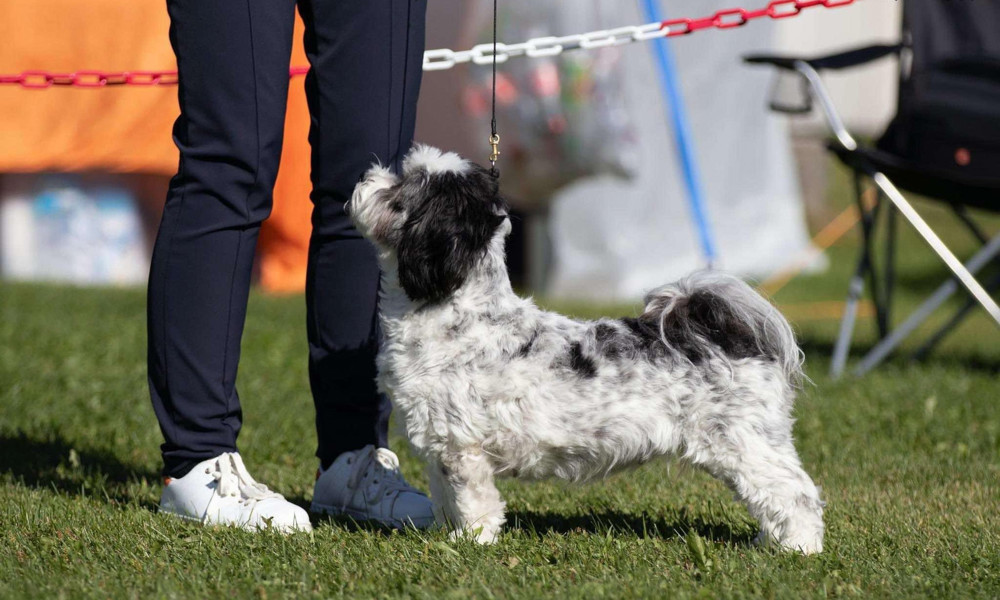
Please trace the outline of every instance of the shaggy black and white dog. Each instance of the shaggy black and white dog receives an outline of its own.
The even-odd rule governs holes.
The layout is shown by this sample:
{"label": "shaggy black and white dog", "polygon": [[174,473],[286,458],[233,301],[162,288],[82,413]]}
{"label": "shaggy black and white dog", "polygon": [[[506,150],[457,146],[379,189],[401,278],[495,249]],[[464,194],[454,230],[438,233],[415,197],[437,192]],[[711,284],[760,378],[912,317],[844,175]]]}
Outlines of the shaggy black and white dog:
{"label": "shaggy black and white dog", "polygon": [[358,184],[347,209],[358,229],[376,245],[383,274],[380,306],[384,340],[378,361],[380,387],[391,396],[411,443],[426,460],[438,519],[486,544],[495,540],[504,521],[505,505],[493,481],[498,476],[587,480],[664,455],[675,456],[712,474],[731,488],[761,525],[759,541],[811,554],[823,549],[823,506],[817,488],[802,467],[793,444],[791,411],[802,359],[789,326],[780,313],[739,279],[717,273],[702,273],[649,292],[640,317],[583,322],[545,311],[512,292],[505,265],[504,240],[511,226],[495,180],[484,168],[429,147],[417,146],[407,157],[400,177],[377,165]]}

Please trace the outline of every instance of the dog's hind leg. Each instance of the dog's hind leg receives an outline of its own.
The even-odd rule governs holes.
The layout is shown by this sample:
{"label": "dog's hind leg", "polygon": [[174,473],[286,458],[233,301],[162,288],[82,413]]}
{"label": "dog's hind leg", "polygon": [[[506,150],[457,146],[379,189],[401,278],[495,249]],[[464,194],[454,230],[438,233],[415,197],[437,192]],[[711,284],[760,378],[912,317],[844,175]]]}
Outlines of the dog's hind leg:
{"label": "dog's hind leg", "polygon": [[430,488],[438,520],[447,522],[453,529],[452,537],[470,536],[481,544],[494,543],[505,520],[505,505],[495,485],[493,466],[481,451],[469,451],[444,456],[438,461],[433,461],[429,464]]}
{"label": "dog's hind leg", "polygon": [[785,549],[801,551],[804,555],[822,552],[824,530],[823,517],[823,503],[820,498],[818,489],[809,476],[802,468],[794,447],[789,443],[787,448],[764,450],[752,458],[744,458],[743,464],[731,475],[731,485],[738,495],[746,504],[752,515],[759,520],[761,529],[756,542],[766,545],[774,543]]}
{"label": "dog's hind leg", "polygon": [[769,436],[763,433],[767,428],[754,426],[745,423],[717,434],[712,442],[689,454],[692,461],[726,483],[760,523],[760,532],[756,541],[765,545],[774,543],[785,549],[811,554],[822,552],[824,528],[823,519],[823,506],[817,486],[803,469],[791,438],[791,421],[783,418],[780,426],[788,430],[775,435],[773,427]]}

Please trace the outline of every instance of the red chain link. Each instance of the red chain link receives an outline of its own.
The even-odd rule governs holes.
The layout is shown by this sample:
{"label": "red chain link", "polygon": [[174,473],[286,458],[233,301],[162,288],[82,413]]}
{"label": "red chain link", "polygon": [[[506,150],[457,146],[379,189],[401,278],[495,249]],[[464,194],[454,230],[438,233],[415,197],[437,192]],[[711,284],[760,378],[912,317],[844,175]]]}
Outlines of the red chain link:
{"label": "red chain link", "polygon": [[[27,89],[44,89],[54,85],[93,88],[115,85],[149,86],[154,85],[175,85],[178,81],[177,70],[161,71],[135,71],[111,72],[84,70],[68,73],[57,73],[33,70],[11,75],[0,74],[0,85],[15,84]],[[701,18],[683,18],[664,21],[660,26],[669,30],[667,37],[685,35],[704,29],[728,29],[743,26],[753,20],[765,17],[779,19],[797,16],[804,9],[819,6],[827,8],[836,8],[852,4],[858,0],[773,0],[765,7],[754,11],[740,8],[721,10],[712,15]],[[303,66],[289,68],[289,77],[305,75],[310,68]]]}

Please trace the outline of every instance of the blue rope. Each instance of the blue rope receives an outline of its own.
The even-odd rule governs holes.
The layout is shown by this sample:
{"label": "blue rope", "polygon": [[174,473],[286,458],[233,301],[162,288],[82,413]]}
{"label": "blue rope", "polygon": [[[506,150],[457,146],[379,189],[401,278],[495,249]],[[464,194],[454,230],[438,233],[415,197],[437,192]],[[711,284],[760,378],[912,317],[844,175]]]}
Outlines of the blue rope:
{"label": "blue rope", "polygon": [[[708,221],[699,169],[697,165],[693,140],[680,91],[673,59],[668,40],[660,37],[653,45],[657,60],[662,87],[667,100],[669,114],[673,127],[676,146],[680,159],[693,220],[697,230],[703,254],[709,268],[716,262],[717,256],[713,232]],[[660,9],[659,0],[641,0],[647,22],[656,22],[665,20]]]}

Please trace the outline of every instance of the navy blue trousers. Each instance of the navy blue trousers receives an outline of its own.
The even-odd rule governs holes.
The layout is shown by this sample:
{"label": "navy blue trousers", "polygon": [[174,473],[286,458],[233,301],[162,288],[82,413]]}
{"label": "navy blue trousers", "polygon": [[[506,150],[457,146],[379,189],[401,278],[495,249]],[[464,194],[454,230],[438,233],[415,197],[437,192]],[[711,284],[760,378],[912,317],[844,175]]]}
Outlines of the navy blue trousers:
{"label": "navy blue trousers", "polygon": [[288,73],[296,3],[306,25],[305,48],[312,68],[305,83],[311,118],[312,229],[306,290],[309,375],[316,412],[319,459],[327,464],[340,453],[370,444],[385,445],[390,403],[376,392],[374,359],[379,337],[376,309],[379,272],[373,249],[350,224],[343,208],[361,174],[376,160],[398,167],[412,140],[421,75],[426,0],[181,0],[168,0],[170,39],[178,62],[180,115],[172,132],[180,154],[178,173],[171,182],[153,253],[148,292],[148,370],[152,403],[163,434],[164,475],[179,477],[200,461],[235,450],[243,416],[235,384],[256,244],[261,223],[269,216],[280,157],[289,78]]}

